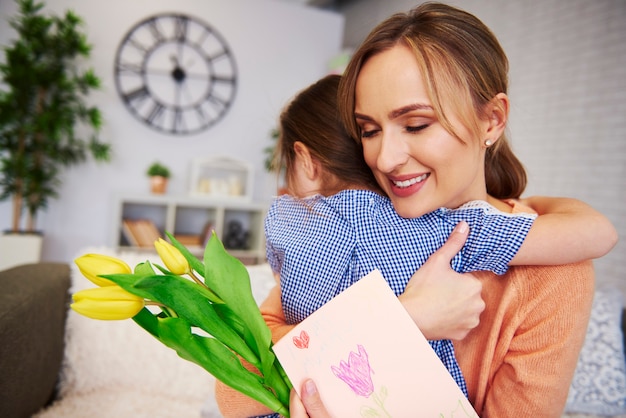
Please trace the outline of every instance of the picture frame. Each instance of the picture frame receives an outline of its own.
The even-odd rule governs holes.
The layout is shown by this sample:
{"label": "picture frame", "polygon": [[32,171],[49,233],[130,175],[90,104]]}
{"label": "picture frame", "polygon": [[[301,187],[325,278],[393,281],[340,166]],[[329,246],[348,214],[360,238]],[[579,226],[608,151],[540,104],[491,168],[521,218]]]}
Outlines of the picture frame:
{"label": "picture frame", "polygon": [[252,200],[252,185],[253,181],[252,172],[252,165],[244,161],[230,157],[224,156],[215,156],[217,157],[197,158],[192,160],[190,177],[189,194],[194,197],[226,199],[233,199],[247,201]]}

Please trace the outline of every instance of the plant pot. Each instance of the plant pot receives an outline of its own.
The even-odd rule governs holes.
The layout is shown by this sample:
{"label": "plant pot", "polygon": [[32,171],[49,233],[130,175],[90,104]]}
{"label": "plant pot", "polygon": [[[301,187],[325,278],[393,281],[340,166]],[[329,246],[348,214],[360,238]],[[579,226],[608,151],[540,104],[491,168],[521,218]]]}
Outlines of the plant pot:
{"label": "plant pot", "polygon": [[151,192],[154,194],[162,194],[166,193],[167,188],[168,178],[160,176],[152,176],[150,178]]}
{"label": "plant pot", "polygon": [[0,236],[0,270],[4,270],[22,264],[38,263],[41,259],[41,253],[43,241],[43,234],[37,233],[6,232]]}

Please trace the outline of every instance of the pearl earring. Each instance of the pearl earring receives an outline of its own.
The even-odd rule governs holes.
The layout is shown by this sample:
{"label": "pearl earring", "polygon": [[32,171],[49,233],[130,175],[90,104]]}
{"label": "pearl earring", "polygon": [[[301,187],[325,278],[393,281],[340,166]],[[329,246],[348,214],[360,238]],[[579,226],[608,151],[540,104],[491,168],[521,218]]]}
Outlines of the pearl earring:
{"label": "pearl earring", "polygon": [[485,140],[484,144],[487,148],[488,147],[492,145],[492,141],[488,139],[486,140]]}

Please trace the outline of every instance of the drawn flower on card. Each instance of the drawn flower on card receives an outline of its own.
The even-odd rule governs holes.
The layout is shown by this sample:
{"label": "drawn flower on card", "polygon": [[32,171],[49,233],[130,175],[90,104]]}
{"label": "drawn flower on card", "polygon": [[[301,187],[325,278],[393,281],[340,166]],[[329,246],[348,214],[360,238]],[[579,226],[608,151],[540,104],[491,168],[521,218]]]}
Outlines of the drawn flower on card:
{"label": "drawn flower on card", "polygon": [[[453,418],[458,417],[466,417],[470,418],[474,417],[478,418],[474,411],[470,408],[469,412],[464,406],[463,401],[459,400],[454,410],[450,412],[450,413],[449,417]],[[444,415],[444,413],[440,413],[438,418],[445,418],[449,415]]]}
{"label": "drawn flower on card", "polygon": [[366,418],[391,418],[390,413],[386,409],[384,404],[388,395],[387,387],[382,386],[378,392],[379,393],[374,392],[371,398],[374,402],[376,406],[363,405],[360,409],[360,413],[361,417]]}
{"label": "drawn flower on card", "polygon": [[308,334],[305,330],[302,330],[299,336],[294,336],[293,338],[293,342],[296,347],[300,349],[304,349],[308,348],[310,338]]}
{"label": "drawn flower on card", "polygon": [[339,366],[330,366],[333,373],[347,384],[353,391],[357,395],[368,398],[372,393],[374,389],[371,374],[371,368],[368,360],[368,356],[363,346],[358,344],[358,354],[351,351],[348,357],[348,362],[341,360]]}

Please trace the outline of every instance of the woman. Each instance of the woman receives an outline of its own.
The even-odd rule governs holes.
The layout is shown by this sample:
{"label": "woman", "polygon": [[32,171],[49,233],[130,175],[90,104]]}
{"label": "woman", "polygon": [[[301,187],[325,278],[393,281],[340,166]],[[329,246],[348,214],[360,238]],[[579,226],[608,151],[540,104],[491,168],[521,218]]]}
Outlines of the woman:
{"label": "woman", "polygon": [[[520,205],[505,199],[518,198],[524,190],[526,180],[523,169],[511,152],[504,134],[509,106],[507,91],[508,60],[494,35],[479,19],[465,12],[442,4],[426,3],[407,13],[394,15],[375,28],[354,55],[344,75],[340,89],[340,111],[350,133],[361,140],[366,162],[400,215],[410,217],[419,216],[438,207],[455,207],[468,200],[484,199],[503,211],[516,212]],[[591,261],[577,264],[554,267],[512,267],[503,278],[481,272],[474,274],[482,283],[485,306],[479,325],[464,338],[454,342],[457,358],[466,379],[470,399],[480,417],[559,417],[562,413],[589,317],[594,285]],[[410,283],[401,299],[410,312],[411,287]]]}

